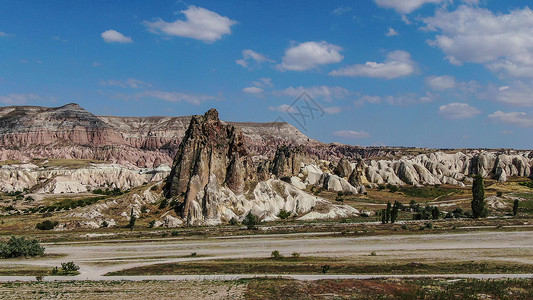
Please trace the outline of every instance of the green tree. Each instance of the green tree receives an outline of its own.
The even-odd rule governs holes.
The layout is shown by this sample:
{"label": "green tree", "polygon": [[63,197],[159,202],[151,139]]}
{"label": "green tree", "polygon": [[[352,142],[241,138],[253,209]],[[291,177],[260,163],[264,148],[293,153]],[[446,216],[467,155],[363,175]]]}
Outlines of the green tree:
{"label": "green tree", "polygon": [[398,217],[400,206],[401,208],[401,203],[397,201],[395,201],[393,206],[392,207],[391,215],[390,217],[391,223],[395,223]]}
{"label": "green tree", "polygon": [[0,243],[0,258],[11,258],[24,256],[25,257],[31,257],[41,255],[43,255],[45,248],[41,246],[37,240],[28,240],[24,237],[18,238],[12,235],[10,239],[7,243]]}
{"label": "green tree", "polygon": [[247,213],[249,214],[247,214],[242,222],[242,224],[246,225],[248,229],[257,229],[257,224],[259,224],[259,218],[250,212]]}
{"label": "green tree", "polygon": [[385,213],[385,223],[389,223],[389,221],[391,217],[391,204],[389,200],[387,203],[387,207]]}
{"label": "green tree", "polygon": [[482,218],[487,216],[487,210],[485,201],[484,196],[484,192],[483,177],[480,175],[476,175],[473,182],[472,191],[473,199],[471,203],[472,213],[474,218]]}
{"label": "green tree", "polygon": [[135,225],[136,220],[136,216],[134,215],[134,211],[132,206],[130,214],[130,218],[128,226],[129,229],[130,227],[130,231],[132,231]]}
{"label": "green tree", "polygon": [[518,212],[519,204],[519,200],[517,199],[515,199],[513,205],[513,215],[516,216]]}

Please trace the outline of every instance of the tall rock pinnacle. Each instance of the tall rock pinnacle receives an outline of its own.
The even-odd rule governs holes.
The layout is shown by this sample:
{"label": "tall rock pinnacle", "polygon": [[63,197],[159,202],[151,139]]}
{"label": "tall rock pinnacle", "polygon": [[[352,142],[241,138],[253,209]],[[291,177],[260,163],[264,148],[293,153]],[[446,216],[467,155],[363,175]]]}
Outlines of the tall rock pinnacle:
{"label": "tall rock pinnacle", "polygon": [[251,175],[251,161],[248,156],[241,130],[221,122],[216,109],[211,109],[202,116],[193,116],[174,160],[173,167],[165,186],[165,197],[178,199],[177,213],[188,221],[209,218],[210,204],[209,187],[224,185],[236,194],[242,194],[244,187],[244,183]]}

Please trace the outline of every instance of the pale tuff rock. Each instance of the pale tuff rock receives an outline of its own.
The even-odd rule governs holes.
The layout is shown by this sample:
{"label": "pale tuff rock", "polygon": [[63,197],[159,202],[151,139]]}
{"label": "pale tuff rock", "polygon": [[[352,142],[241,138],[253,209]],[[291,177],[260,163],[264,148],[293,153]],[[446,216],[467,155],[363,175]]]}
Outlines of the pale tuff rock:
{"label": "pale tuff rock", "polygon": [[119,165],[107,164],[97,164],[90,166],[77,169],[59,168],[39,168],[36,166],[32,168],[23,168],[19,169],[13,166],[0,168],[0,179],[2,182],[0,189],[5,192],[20,191],[24,189],[34,189],[35,193],[55,194],[68,193],[83,193],[99,187],[117,187],[123,190],[142,185],[147,182],[159,181],[166,177],[169,173],[169,167],[162,166],[155,169],[129,169]]}
{"label": "pale tuff rock", "polygon": [[441,152],[434,152],[434,153],[418,155],[412,158],[404,158],[397,160],[388,160],[370,161],[366,169],[365,175],[370,183],[379,184],[386,184],[401,185],[408,184],[417,186],[422,185],[449,184],[464,186],[463,181],[470,182],[467,176],[479,174],[485,177],[492,177],[505,182],[509,176],[531,177],[532,160],[525,155],[518,154],[512,155],[500,154],[493,152],[470,153],[466,154],[459,152],[453,154],[449,154]]}
{"label": "pale tuff rock", "polygon": [[[212,109],[203,116],[194,116],[180,146],[171,172],[164,188],[166,197],[178,200],[177,210],[184,223],[190,225],[213,225],[228,221],[233,218],[242,220],[249,211],[266,221],[276,220],[281,208],[297,216],[304,215],[319,205],[324,218],[356,214],[356,211],[340,208],[326,200],[308,194],[301,190],[306,186],[299,177],[309,179],[309,171],[313,172],[319,167],[306,165],[310,160],[306,152],[301,147],[279,147],[272,162],[261,163],[255,172],[242,135],[240,130],[219,120],[217,111]],[[319,177],[315,183],[323,185],[337,180],[342,189],[355,189],[345,180],[329,174],[327,178]],[[289,183],[276,179],[269,179],[271,173],[280,178],[289,179]],[[305,175],[301,173],[302,169],[307,170]],[[256,182],[256,178],[267,180]]]}
{"label": "pale tuff rock", "polygon": [[343,178],[345,177],[347,178],[352,174],[353,170],[352,163],[349,162],[346,158],[342,158],[338,163],[333,173],[338,176]]}

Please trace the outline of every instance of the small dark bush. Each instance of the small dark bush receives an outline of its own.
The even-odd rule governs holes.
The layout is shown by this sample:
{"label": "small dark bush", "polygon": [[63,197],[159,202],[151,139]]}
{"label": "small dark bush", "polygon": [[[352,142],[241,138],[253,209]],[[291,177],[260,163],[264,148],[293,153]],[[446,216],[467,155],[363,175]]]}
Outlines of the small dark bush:
{"label": "small dark bush", "polygon": [[73,262],[71,260],[70,262],[62,263],[61,264],[62,271],[66,274],[68,274],[76,272],[81,268]]}
{"label": "small dark bush", "polygon": [[321,265],[321,270],[323,274],[325,274],[330,270],[330,266],[328,265],[323,265],[322,267]]}
{"label": "small dark bush", "polygon": [[234,217],[233,217],[229,220],[229,224],[232,225],[238,225],[238,220]]}
{"label": "small dark bush", "polygon": [[42,222],[36,224],[36,229],[43,230],[51,230],[56,227],[58,223],[59,222],[55,221],[46,220]]}
{"label": "small dark bush", "polygon": [[291,212],[287,211],[283,209],[282,208],[279,212],[278,217],[282,219],[286,219],[290,217],[291,216]]}
{"label": "small dark bush", "polygon": [[271,253],[271,258],[276,259],[282,259],[283,257],[278,250],[276,250]]}
{"label": "small dark bush", "polygon": [[101,224],[102,229],[103,228],[107,228],[109,226],[108,222],[104,220]]}
{"label": "small dark bush", "polygon": [[151,220],[148,224],[148,228],[153,228],[155,224],[156,220]]}
{"label": "small dark bush", "polygon": [[248,229],[257,229],[257,225],[259,224],[259,218],[250,212],[245,216],[245,218],[242,222],[242,224],[246,225]]}
{"label": "small dark bush", "polygon": [[163,199],[160,203],[159,205],[159,209],[163,209],[167,207],[168,205],[169,204],[167,199]]}
{"label": "small dark bush", "polygon": [[175,230],[171,232],[171,236],[179,236],[180,235],[179,231]]}

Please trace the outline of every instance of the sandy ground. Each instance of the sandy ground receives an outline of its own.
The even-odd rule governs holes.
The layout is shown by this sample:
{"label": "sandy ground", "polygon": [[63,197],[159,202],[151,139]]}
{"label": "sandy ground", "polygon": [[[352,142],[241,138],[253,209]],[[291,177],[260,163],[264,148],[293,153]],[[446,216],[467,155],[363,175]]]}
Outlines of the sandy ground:
{"label": "sandy ground", "polygon": [[[533,233],[526,231],[519,232],[483,232],[452,234],[403,235],[364,237],[328,237],[293,234],[289,236],[241,236],[221,238],[141,240],[135,241],[113,241],[99,242],[44,244],[47,254],[58,254],[65,255],[53,258],[19,259],[10,259],[2,261],[3,265],[45,266],[50,267],[60,266],[61,262],[73,261],[81,267],[79,276],[57,277],[46,276],[45,280],[100,280],[129,279],[123,276],[115,278],[103,277],[106,273],[134,267],[163,263],[222,258],[269,257],[272,251],[277,250],[288,256],[295,251],[304,256],[349,257],[356,261],[366,261],[377,258],[381,261],[445,261],[449,260],[460,261],[483,260],[508,261],[520,263],[533,264]],[[31,276],[0,276],[0,281],[27,280],[36,280]],[[134,280],[161,279],[153,276],[137,276]],[[370,257],[369,253],[374,251],[379,255],[375,258]],[[221,279],[218,277],[204,276],[204,279]],[[164,279],[176,279],[176,276],[165,276]],[[191,257],[192,252],[197,252],[198,257]],[[193,279],[202,279],[196,274]]]}

